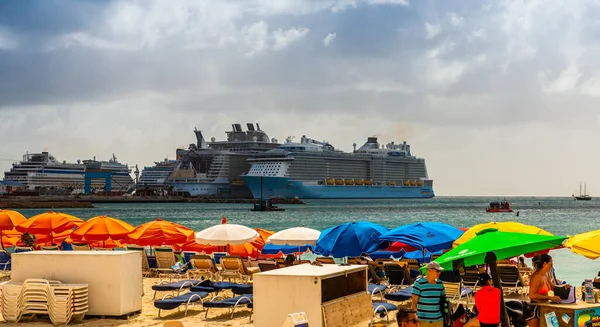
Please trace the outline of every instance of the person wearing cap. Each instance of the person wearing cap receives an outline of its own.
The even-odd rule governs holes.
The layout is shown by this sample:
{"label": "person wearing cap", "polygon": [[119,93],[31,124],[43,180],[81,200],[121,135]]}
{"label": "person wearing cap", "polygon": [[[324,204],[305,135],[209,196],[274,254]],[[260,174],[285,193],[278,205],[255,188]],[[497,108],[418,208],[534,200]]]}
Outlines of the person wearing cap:
{"label": "person wearing cap", "polygon": [[420,324],[425,327],[444,327],[443,314],[441,307],[441,302],[446,296],[444,287],[442,282],[439,278],[440,272],[444,270],[437,262],[431,262],[426,266],[427,272],[426,276],[415,281],[412,291],[412,309],[416,309]]}
{"label": "person wearing cap", "polygon": [[493,281],[487,273],[481,273],[479,276],[479,283],[483,287],[475,293],[474,299],[476,308],[478,312],[477,319],[481,327],[497,327],[500,322],[500,304],[501,298],[500,289],[493,287]]}

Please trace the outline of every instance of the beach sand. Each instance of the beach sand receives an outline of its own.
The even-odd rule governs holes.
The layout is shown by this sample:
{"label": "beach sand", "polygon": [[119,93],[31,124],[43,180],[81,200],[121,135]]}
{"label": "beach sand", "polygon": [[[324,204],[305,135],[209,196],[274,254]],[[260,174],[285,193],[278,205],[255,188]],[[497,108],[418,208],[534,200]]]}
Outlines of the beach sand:
{"label": "beach sand", "polygon": [[[144,291],[142,312],[133,316],[128,319],[124,319],[92,317],[86,317],[82,322],[70,322],[70,326],[91,327],[120,326],[141,327],[162,326],[164,322],[171,320],[180,320],[186,327],[191,326],[198,327],[219,326],[247,327],[254,326],[250,319],[251,311],[244,307],[237,308],[232,319],[230,317],[232,312],[228,309],[216,309],[211,308],[208,314],[208,318],[205,317],[206,312],[200,304],[190,306],[187,317],[184,317],[185,308],[181,305],[181,311],[174,310],[164,311],[161,312],[161,318],[158,318],[158,309],[154,308],[153,301],[154,291],[151,289],[152,285],[159,283],[162,279],[154,278],[144,278]],[[26,317],[21,320],[18,326],[41,327],[53,326],[48,317],[37,317],[32,320]],[[171,292],[159,292],[156,297],[159,298]],[[228,291],[222,291],[223,296],[231,296],[232,294]],[[394,313],[391,313],[389,317],[393,320]],[[394,322],[388,326],[397,326]]]}

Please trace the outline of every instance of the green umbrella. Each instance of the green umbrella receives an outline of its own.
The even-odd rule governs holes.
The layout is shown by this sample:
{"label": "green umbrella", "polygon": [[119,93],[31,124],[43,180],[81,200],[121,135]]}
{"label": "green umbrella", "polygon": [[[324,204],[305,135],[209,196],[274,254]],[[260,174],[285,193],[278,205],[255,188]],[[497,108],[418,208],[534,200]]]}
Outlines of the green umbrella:
{"label": "green umbrella", "polygon": [[[494,282],[494,286],[501,289],[501,284],[498,273],[496,263],[497,260],[509,258],[524,254],[550,249],[561,246],[563,241],[568,237],[564,236],[559,236],[505,232],[501,232],[496,229],[490,228],[478,232],[476,236],[434,260],[446,269],[453,269],[453,261],[462,260],[465,267],[486,263],[489,265],[492,277]],[[503,327],[509,327],[509,322],[503,298],[503,294],[501,291],[501,315]]]}
{"label": "green umbrella", "polygon": [[479,232],[476,236],[434,260],[447,269],[452,269],[452,262],[460,259],[464,259],[464,265],[468,267],[473,265],[484,264],[486,255],[489,251],[495,253],[497,260],[505,259],[529,253],[550,249],[561,246],[563,241],[568,237],[564,236],[559,236],[505,232],[498,231],[495,229],[487,229]]}

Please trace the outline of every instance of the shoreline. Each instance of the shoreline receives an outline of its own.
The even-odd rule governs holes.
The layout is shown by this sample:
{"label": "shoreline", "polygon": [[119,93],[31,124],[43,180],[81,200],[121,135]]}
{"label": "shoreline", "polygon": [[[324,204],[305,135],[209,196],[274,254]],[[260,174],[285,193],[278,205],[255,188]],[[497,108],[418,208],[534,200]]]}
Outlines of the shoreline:
{"label": "shoreline", "polygon": [[[14,197],[0,197],[0,209],[15,209],[70,208],[94,208],[94,203],[244,203],[249,204],[258,203],[259,199],[235,198],[207,197],[156,196],[28,196]],[[272,204],[307,204],[299,199],[272,199]]]}

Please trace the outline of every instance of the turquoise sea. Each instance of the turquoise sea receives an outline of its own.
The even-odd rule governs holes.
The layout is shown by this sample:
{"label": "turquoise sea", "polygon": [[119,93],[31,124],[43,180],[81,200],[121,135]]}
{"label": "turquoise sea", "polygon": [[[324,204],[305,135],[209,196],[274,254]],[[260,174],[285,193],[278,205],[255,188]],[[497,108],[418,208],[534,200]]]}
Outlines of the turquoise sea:
{"label": "turquoise sea", "polygon": [[[427,221],[435,221],[447,223],[457,227],[469,227],[476,224],[494,221],[515,221],[538,226],[556,235],[572,235],[600,228],[600,200],[584,201],[575,201],[571,198],[547,197],[507,197],[516,213],[487,213],[483,210],[489,202],[504,200],[496,197],[437,197],[433,199],[405,200],[307,200],[307,205],[279,205],[287,210],[283,212],[251,212],[249,204],[160,203],[144,204],[96,204],[94,209],[65,209],[61,211],[86,219],[99,215],[112,216],[126,221],[135,226],[159,217],[181,224],[198,231],[221,222],[221,217],[226,216],[229,222],[277,231],[290,227],[303,226],[321,230],[339,224],[351,221],[371,221],[392,228],[405,224]],[[572,284],[580,284],[586,278],[591,278],[597,274],[600,269],[600,260],[590,260],[582,256],[571,253],[567,248],[551,251],[558,277]],[[42,209],[18,210],[27,217],[47,211]]]}

